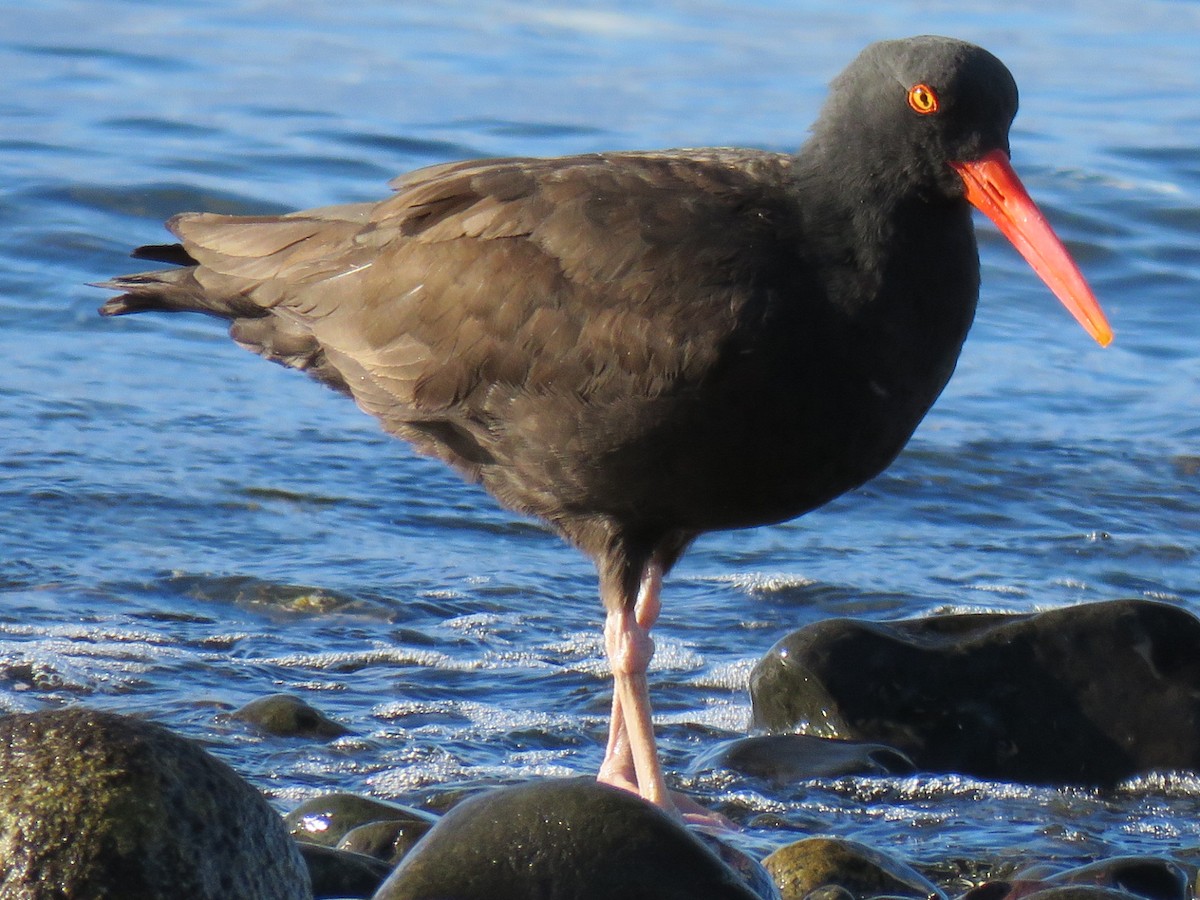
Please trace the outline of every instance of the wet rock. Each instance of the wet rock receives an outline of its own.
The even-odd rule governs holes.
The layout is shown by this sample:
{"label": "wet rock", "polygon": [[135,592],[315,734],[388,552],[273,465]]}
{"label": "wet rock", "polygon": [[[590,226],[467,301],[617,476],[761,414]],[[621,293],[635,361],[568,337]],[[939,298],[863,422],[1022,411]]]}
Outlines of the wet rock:
{"label": "wet rock", "polygon": [[1131,900],[1131,895],[1118,889],[1089,885],[1065,885],[1045,888],[1034,893],[1022,895],[1027,898],[1035,897],[1039,900]]}
{"label": "wet rock", "polygon": [[838,885],[826,885],[813,891],[806,896],[805,900],[854,900],[854,895],[845,888]]}
{"label": "wet rock", "polygon": [[299,849],[308,868],[312,884],[313,896],[318,900],[325,898],[371,898],[391,872],[392,866],[372,857],[357,853],[313,844],[301,843]]}
{"label": "wet rock", "polygon": [[[1150,900],[1188,900],[1193,896],[1191,879],[1187,870],[1175,861],[1160,857],[1138,856],[1122,856],[1101,860],[1088,865],[1052,874],[1043,880],[1044,884],[1052,886],[1089,886],[1123,891]],[[1039,890],[1036,894],[1040,897],[1047,891]]]}
{"label": "wet rock", "polygon": [[691,768],[692,773],[715,769],[728,769],[747,776],[764,779],[776,787],[812,778],[835,778],[850,775],[900,775],[914,773],[915,765],[902,753],[883,744],[831,739],[798,734],[752,736],[723,743],[698,758]]}
{"label": "wet rock", "polygon": [[840,888],[856,898],[888,896],[945,900],[945,894],[931,882],[910,866],[877,850],[854,841],[825,837],[810,837],[782,847],[762,861],[771,874],[784,900],[802,900],[817,892],[841,897]]}
{"label": "wet rock", "polygon": [[1059,882],[1077,884],[1087,883],[1115,887],[1152,900],[1186,900],[1193,895],[1190,873],[1176,861],[1158,857],[1123,856],[1104,860],[1059,874],[1051,880]]}
{"label": "wet rock", "polygon": [[152,723],[104,712],[76,708],[0,717],[0,896],[36,900],[67,897],[132,900],[187,897],[193,900],[302,900],[311,896],[307,870],[280,818],[257,791],[195,743]]}
{"label": "wet rock", "polygon": [[418,818],[414,816],[407,819],[396,819],[367,823],[351,829],[337,844],[337,848],[369,856],[395,866],[430,829],[434,823],[427,817]]}
{"label": "wet rock", "polygon": [[1011,900],[1016,900],[1019,895],[1014,893],[1017,889],[1017,885],[1012,882],[996,880],[989,880],[974,886],[960,895],[956,900],[1005,900],[1012,895]]}
{"label": "wet rock", "polygon": [[888,623],[829,620],[800,629],[781,640],[753,670],[751,686],[755,726],[775,731],[800,730],[821,736],[880,742],[900,748],[923,770],[1033,783],[1107,785],[1155,769],[1200,769],[1200,622],[1182,609],[1162,603],[1129,600],[1107,602],[1024,615],[955,615]]}
{"label": "wet rock", "polygon": [[697,827],[690,832],[698,838],[738,875],[739,879],[757,896],[763,900],[781,900],[778,890],[770,873],[760,861],[713,833],[702,827]]}
{"label": "wet rock", "polygon": [[258,730],[267,734],[284,737],[308,737],[324,739],[336,738],[350,733],[349,729],[328,717],[302,699],[291,694],[275,694],[251,701],[232,714],[233,718],[248,723]]}
{"label": "wet rock", "polygon": [[283,820],[291,834],[299,841],[334,847],[353,829],[365,824],[388,821],[412,822],[414,828],[423,823],[427,829],[437,822],[436,816],[403,805],[347,793],[332,793],[308,800],[286,815]]}
{"label": "wet rock", "polygon": [[756,895],[690,831],[634,795],[584,779],[560,779],[495,790],[470,798],[452,809],[401,863],[379,891],[374,900],[428,900],[433,897],[452,897],[456,900],[610,900],[755,900]]}
{"label": "wet rock", "polygon": [[[982,872],[977,871],[973,879],[976,883],[958,900],[1020,900],[1066,887],[1095,888],[1107,891],[1124,891],[1127,899],[1142,898],[1149,900],[1191,900],[1194,896],[1195,867],[1172,858],[1156,856],[1118,856],[1100,860],[1083,866],[1067,867],[1060,861],[1041,861],[999,874],[994,865],[986,865],[987,873],[992,879],[979,881]],[[941,882],[946,883],[927,866],[924,871]]]}

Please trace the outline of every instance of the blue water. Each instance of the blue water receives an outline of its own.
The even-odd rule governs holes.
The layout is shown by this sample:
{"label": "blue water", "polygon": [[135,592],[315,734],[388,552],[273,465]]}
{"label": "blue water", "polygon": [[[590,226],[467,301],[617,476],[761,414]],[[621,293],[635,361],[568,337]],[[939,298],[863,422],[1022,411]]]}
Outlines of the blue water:
{"label": "blue water", "polygon": [[[1032,610],[1121,597],[1153,597],[1200,612],[1200,5],[1169,0],[1012,1],[989,9],[957,2],[832,2],[390,3],[49,1],[0,7],[0,710],[30,710],[81,702],[149,716],[204,741],[286,809],[323,790],[354,790],[421,804],[460,787],[596,770],[609,705],[590,564],[534,523],[515,519],[434,462],[415,457],[342,398],[235,348],[213,321],[191,318],[98,319],[95,280],[137,268],[127,249],[166,238],[160,221],[180,209],[259,213],[381,196],[388,177],[421,165],[470,156],[733,144],[787,150],[802,142],[831,78],[868,41],[926,31],[979,41],[1007,62],[1023,88],[1013,162],[1088,274],[1118,333],[1107,351],[1092,344],[1009,247],[982,224],[983,302],[954,381],[898,462],[878,480],[793,524],[703,538],[668,582],[652,682],[663,749],[675,778],[705,800],[772,814],[743,839],[765,850],[812,830],[853,836],[922,862],[953,858],[1089,858],[1122,851],[1198,855],[1200,780],[1187,773],[1141,779],[1107,795],[932,777],[806,783],[772,793],[728,775],[687,777],[688,762],[717,741],[745,731],[749,668],[787,630],[830,615],[894,618],[943,610]],[[284,689],[304,696],[354,731],[329,745],[257,737],[226,716],[244,701]]]}

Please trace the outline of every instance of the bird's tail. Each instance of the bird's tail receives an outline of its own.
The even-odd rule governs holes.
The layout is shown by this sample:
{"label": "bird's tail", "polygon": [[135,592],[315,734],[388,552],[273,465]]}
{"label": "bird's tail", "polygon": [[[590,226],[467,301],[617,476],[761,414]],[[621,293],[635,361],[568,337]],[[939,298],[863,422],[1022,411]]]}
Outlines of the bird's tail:
{"label": "bird's tail", "polygon": [[143,245],[132,252],[132,257],[171,264],[178,267],[117,276],[93,286],[121,293],[105,302],[98,310],[103,316],[117,316],[147,312],[197,312],[227,320],[232,339],[244,348],[285,366],[301,370],[338,391],[350,393],[341,372],[329,362],[323,349],[306,324],[296,317],[280,317],[254,300],[254,289],[261,282],[235,275],[224,275],[200,263],[183,244]]}
{"label": "bird's tail", "polygon": [[100,288],[121,292],[101,305],[99,312],[106,317],[146,312],[199,312],[230,320],[237,318],[258,318],[268,313],[242,296],[222,296],[205,289],[196,278],[198,263],[180,244],[143,245],[132,252],[131,257],[168,263],[180,267],[122,275],[93,285]]}

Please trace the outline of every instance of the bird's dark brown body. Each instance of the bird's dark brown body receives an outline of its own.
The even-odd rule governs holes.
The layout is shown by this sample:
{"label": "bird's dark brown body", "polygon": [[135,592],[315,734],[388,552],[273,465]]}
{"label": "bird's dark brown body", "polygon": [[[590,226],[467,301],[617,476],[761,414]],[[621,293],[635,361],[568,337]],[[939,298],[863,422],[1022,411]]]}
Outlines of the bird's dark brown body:
{"label": "bird's dark brown body", "polygon": [[[980,278],[969,203],[1034,240],[1042,256],[1022,250],[1045,277],[1074,269],[1046,225],[1027,222],[1031,206],[1007,164],[1008,128],[1017,107],[1016,87],[1003,64],[977,47],[941,37],[872,44],[838,80],[811,138],[796,156],[729,149],[453,162],[403,176],[389,199],[269,218],[184,214],[169,223],[180,244],[141,248],[134,254],[180,267],[116,278],[105,286],[122,291],[102,312],[201,311],[230,320],[233,339],[270,359],[301,369],[348,395],[392,432],[481,482],[502,504],[543,519],[596,560],[610,623],[607,647],[619,680],[606,766],[620,770],[613,783],[630,781],[629,745],[653,748],[644,678],[659,580],[698,533],[770,523],[806,512],[876,475],[897,455],[950,377],[974,313]],[[1085,286],[1051,284],[1100,340],[1111,334]],[[637,786],[659,803],[665,794],[659,767],[645,755],[637,763]]]}
{"label": "bird's dark brown body", "polygon": [[[945,247],[920,246],[957,264],[925,266],[896,298],[870,285],[857,297],[813,264],[814,226],[805,219],[803,171],[790,156],[737,149],[455,163],[419,171],[395,183],[399,193],[384,201],[265,219],[186,214],[171,223],[196,266],[161,274],[149,292],[127,278],[108,312],[134,311],[142,300],[230,317],[237,342],[348,393],[390,431],[477,479],[506,506],[543,518],[597,560],[618,551],[621,578],[635,581],[650,552],[664,547],[670,560],[698,532],[774,522],[803,513],[874,476],[894,457],[946,383],[973,315],[978,273],[965,204],[939,208],[931,218]],[[882,304],[912,307],[906,322],[876,315]],[[866,356],[853,352],[863,344],[896,349]],[[904,241],[887,241],[902,258]]]}

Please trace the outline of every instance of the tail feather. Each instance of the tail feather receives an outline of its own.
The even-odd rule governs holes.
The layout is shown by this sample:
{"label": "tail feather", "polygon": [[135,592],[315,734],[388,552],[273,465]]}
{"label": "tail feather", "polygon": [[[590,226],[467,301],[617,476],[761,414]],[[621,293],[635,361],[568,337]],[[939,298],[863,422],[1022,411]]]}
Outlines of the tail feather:
{"label": "tail feather", "polygon": [[255,303],[247,296],[245,283],[240,279],[230,279],[223,284],[221,277],[208,271],[203,283],[196,277],[200,268],[180,245],[154,245],[137,248],[134,257],[181,263],[182,268],[149,271],[118,276],[93,286],[122,293],[105,302],[98,310],[102,316],[116,316],[146,312],[200,312],[229,321],[231,336],[239,345],[272,361],[303,371],[338,391],[349,394],[350,390],[343,376],[327,359],[323,349],[307,327],[298,321],[273,315],[270,310]]}
{"label": "tail feather", "polygon": [[[241,217],[189,212],[173,217],[166,226],[181,242],[146,245],[133,250],[132,257],[177,266],[117,276],[94,286],[119,293],[99,306],[100,315],[117,316],[147,312],[200,312],[228,321],[231,338],[243,347],[277,363],[303,371],[336,390],[350,394],[348,382],[314,334],[309,316],[279,301],[304,297],[306,283],[326,284],[340,275],[369,269],[374,248],[361,245],[355,239],[367,224],[375,204],[360,203],[303,212],[285,216]],[[349,289],[343,282],[333,281],[335,288]]]}
{"label": "tail feather", "polygon": [[197,265],[197,261],[185,250],[182,244],[172,243],[140,246],[133,250],[130,255],[134,258],[166,263],[179,266],[192,266]]}
{"label": "tail feather", "polygon": [[213,294],[197,281],[195,265],[184,268],[143,272],[120,276],[93,285],[100,288],[122,292],[104,303],[99,309],[101,315],[114,316],[146,312],[199,312],[225,319],[264,317],[270,313],[240,294]]}

